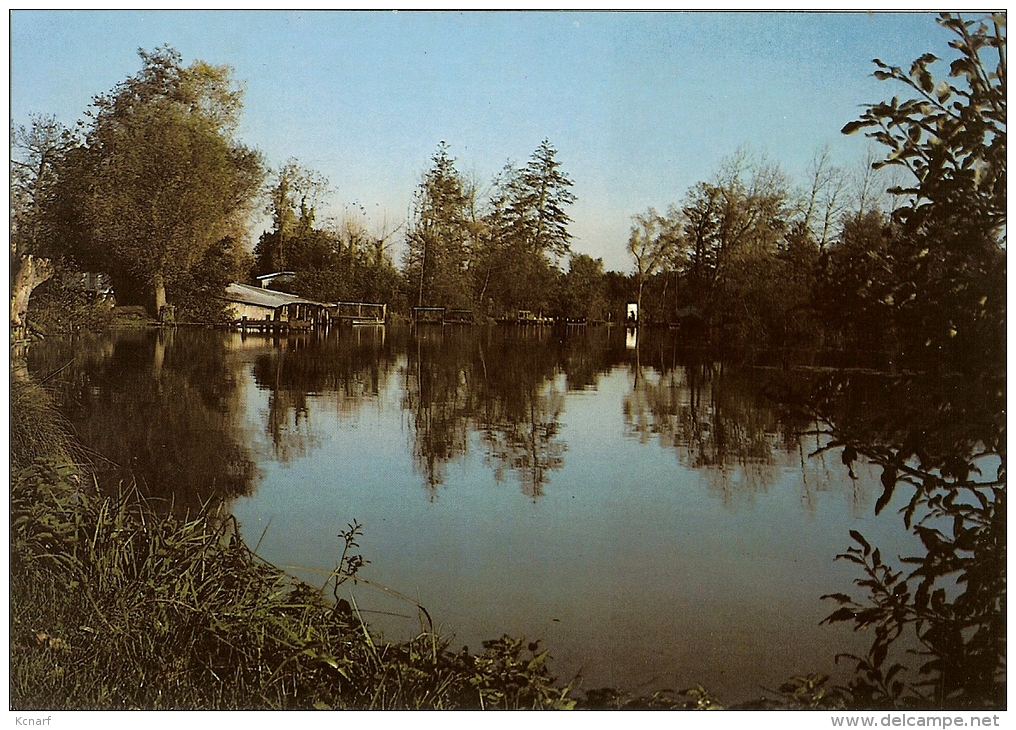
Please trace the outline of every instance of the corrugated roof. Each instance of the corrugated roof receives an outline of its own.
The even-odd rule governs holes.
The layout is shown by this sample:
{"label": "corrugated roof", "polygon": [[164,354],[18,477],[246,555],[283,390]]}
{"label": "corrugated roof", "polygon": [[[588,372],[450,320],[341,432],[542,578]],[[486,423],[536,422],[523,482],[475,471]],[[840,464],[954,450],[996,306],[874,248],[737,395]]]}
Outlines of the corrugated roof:
{"label": "corrugated roof", "polygon": [[277,272],[273,272],[255,277],[259,281],[263,281],[267,280],[270,281],[275,279],[284,277],[288,278],[292,278],[296,276],[295,271],[281,271]]}
{"label": "corrugated roof", "polygon": [[232,283],[227,286],[225,296],[227,300],[255,306],[274,308],[290,304],[306,304],[327,307],[327,304],[307,299],[286,293],[238,283]]}

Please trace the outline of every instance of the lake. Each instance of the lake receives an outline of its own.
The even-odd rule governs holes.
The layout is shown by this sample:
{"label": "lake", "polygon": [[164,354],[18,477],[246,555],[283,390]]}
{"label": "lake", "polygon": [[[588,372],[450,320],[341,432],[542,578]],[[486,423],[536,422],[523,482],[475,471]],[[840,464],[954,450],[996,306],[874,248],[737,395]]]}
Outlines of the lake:
{"label": "lake", "polygon": [[506,634],[541,640],[552,655],[551,668],[562,681],[580,675],[583,689],[612,686],[640,693],[702,685],[726,703],[749,699],[797,674],[845,672],[833,662],[838,652],[864,653],[868,636],[819,622],[836,607],[819,596],[849,590],[856,571],[833,557],[850,545],[849,530],[856,528],[890,555],[909,551],[913,544],[892,508],[875,517],[874,502],[882,492],[877,470],[856,465],[852,481],[835,450],[812,456],[823,443],[812,423],[780,406],[777,392],[806,383],[820,368],[781,368],[780,358],[744,366],[683,347],[671,332],[645,332],[640,343],[620,328],[401,327],[341,329],[282,338],[203,329],[143,330],[47,339],[31,348],[29,366],[34,376],[58,393],[68,420],[102,483],[135,480],[143,491],[182,510],[221,500],[240,521],[245,539],[263,558],[321,586],[341,555],[339,532],[355,521],[363,526],[358,550],[368,562],[359,574],[370,583],[341,587],[373,627],[393,639],[421,632],[420,603],[452,645],[479,649],[482,641]]}

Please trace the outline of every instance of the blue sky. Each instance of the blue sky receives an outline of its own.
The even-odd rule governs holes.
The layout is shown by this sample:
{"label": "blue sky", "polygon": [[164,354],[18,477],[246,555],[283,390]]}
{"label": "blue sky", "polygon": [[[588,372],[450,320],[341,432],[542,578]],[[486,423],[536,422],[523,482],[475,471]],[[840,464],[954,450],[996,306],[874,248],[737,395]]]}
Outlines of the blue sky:
{"label": "blue sky", "polygon": [[925,51],[950,59],[949,36],[928,13],[661,13],[173,11],[14,11],[11,15],[11,117],[20,124],[32,113],[53,114],[68,125],[82,117],[94,95],[106,91],[141,67],[136,51],[169,43],[188,61],[230,64],[246,89],[240,137],[276,167],[292,157],[330,178],[334,213],[355,202],[376,219],[403,220],[407,214],[415,185],[441,139],[447,141],[461,171],[487,183],[509,158],[523,163],[546,136],[558,150],[563,169],[573,178],[578,202],[571,208],[573,250],[603,258],[607,269],[630,270],[624,250],[633,213],[678,202],[692,185],[713,175],[719,162],[747,143],[800,179],[817,150],[828,144],[837,164],[854,165],[863,155],[864,137],[842,137],[840,128],[859,114],[863,103],[885,100],[902,90],[871,78],[873,57],[904,67]]}

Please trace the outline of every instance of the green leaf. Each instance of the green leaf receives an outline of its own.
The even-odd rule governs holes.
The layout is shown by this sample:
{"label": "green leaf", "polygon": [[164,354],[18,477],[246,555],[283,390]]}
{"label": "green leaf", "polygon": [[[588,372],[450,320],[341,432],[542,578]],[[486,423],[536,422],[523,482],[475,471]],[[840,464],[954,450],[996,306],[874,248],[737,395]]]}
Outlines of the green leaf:
{"label": "green leaf", "polygon": [[831,594],[826,594],[821,596],[820,599],[821,600],[831,599],[836,601],[841,604],[853,602],[853,598],[847,594],[841,593],[835,593]]}
{"label": "green leaf", "polygon": [[857,615],[854,611],[849,608],[844,607],[837,610],[822,620],[820,623],[833,623],[845,621],[851,621],[855,619]]}
{"label": "green leaf", "polygon": [[882,494],[876,503],[875,508],[875,514],[878,515],[888,504],[891,499],[894,490],[895,482],[893,485],[885,488]]}

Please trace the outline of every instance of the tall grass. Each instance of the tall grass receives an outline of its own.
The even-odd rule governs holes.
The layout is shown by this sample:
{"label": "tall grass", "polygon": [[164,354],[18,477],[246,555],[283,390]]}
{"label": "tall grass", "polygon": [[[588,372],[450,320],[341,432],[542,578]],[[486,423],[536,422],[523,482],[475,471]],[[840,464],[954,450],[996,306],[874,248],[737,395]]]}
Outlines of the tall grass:
{"label": "tall grass", "polygon": [[24,469],[39,458],[50,457],[70,459],[72,455],[72,444],[67,426],[56,405],[50,392],[43,386],[30,379],[27,375],[18,375],[12,372],[10,396],[10,453],[12,470]]}

